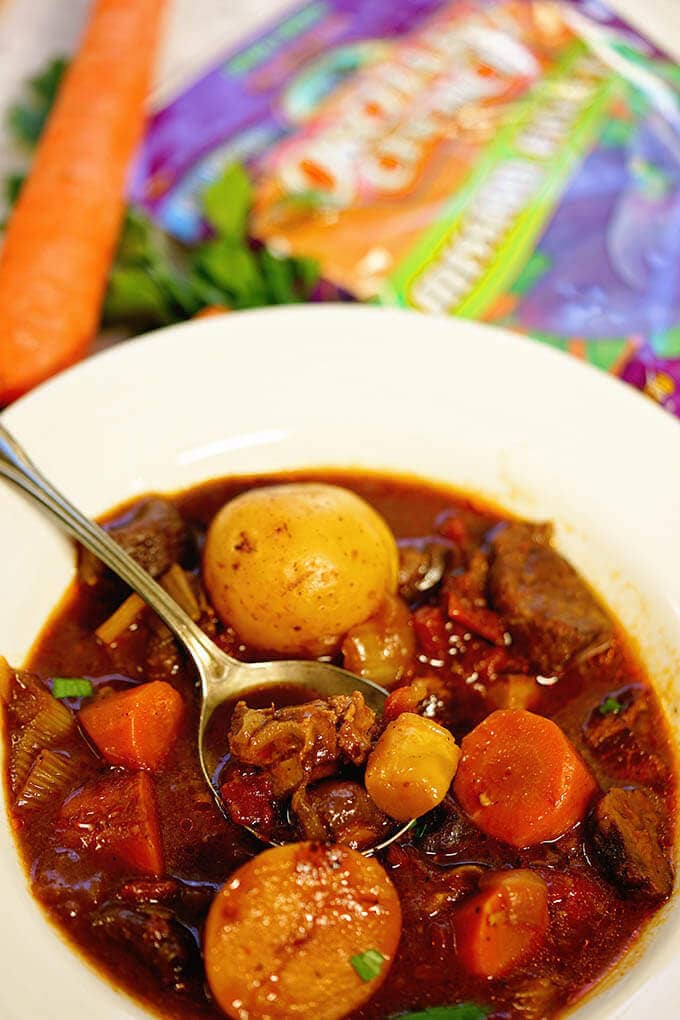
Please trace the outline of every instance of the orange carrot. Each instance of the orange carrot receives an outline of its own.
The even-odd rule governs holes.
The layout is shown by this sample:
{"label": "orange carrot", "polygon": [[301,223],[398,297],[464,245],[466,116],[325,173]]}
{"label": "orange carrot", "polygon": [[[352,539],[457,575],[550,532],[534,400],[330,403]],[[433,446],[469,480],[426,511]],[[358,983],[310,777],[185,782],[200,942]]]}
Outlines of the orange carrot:
{"label": "orange carrot", "polygon": [[68,70],[34,159],[33,167],[10,218],[0,259],[0,404],[8,402],[83,356],[96,331],[108,273],[121,225],[128,168],[143,129],[144,109],[166,0],[96,0],[79,52]]}
{"label": "orange carrot", "polygon": [[169,684],[162,681],[155,681],[99,699],[81,709],[78,715],[80,724],[108,763],[135,769],[157,770],[165,760],[178,733],[183,714],[182,696]]}
{"label": "orange carrot", "polygon": [[579,755],[563,732],[553,721],[521,709],[506,709],[493,712],[461,742],[462,756],[454,782],[454,792],[461,805],[479,828],[488,835],[517,847],[523,847],[558,838],[582,819],[596,788],[595,783]]}
{"label": "orange carrot", "polygon": [[472,974],[488,978],[502,977],[532,957],[540,946],[548,930],[549,920],[547,889],[542,879],[532,871],[519,869],[487,875],[480,882],[480,892],[465,902],[453,915],[457,956],[463,967]]}
{"label": "orange carrot", "polygon": [[164,871],[162,846],[154,792],[153,781],[148,774],[140,772],[134,775],[105,774],[92,780],[64,803],[59,812],[57,824],[64,845],[96,854],[116,863],[144,874],[159,875]]}

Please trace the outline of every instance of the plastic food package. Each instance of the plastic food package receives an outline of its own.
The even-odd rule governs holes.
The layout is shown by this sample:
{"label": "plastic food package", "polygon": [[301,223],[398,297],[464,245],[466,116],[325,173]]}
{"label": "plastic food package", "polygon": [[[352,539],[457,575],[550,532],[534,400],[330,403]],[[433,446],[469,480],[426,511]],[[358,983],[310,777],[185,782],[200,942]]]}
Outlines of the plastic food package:
{"label": "plastic food package", "polygon": [[199,192],[229,161],[247,161],[258,183],[254,232],[275,251],[318,257],[325,279],[357,299],[479,319],[509,327],[568,351],[626,379],[680,416],[680,68],[596,0],[401,0],[311,0],[246,42],[153,118],[135,171],[131,194],[169,231],[187,242],[201,236]]}

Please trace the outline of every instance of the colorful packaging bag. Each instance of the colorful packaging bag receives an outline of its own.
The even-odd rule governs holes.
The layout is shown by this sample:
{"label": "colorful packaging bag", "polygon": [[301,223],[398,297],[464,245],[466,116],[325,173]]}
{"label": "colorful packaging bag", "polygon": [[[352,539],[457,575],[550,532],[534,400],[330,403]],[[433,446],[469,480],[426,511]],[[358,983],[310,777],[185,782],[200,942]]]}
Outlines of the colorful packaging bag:
{"label": "colorful packaging bag", "polygon": [[134,177],[133,196],[169,231],[187,242],[201,235],[199,192],[231,160],[248,161],[258,183],[254,232],[274,250],[318,257],[325,278],[357,299],[479,319],[507,326],[566,350],[624,378],[680,416],[680,69],[598,2],[539,0],[401,0],[316,0],[297,9],[242,46],[153,119]]}

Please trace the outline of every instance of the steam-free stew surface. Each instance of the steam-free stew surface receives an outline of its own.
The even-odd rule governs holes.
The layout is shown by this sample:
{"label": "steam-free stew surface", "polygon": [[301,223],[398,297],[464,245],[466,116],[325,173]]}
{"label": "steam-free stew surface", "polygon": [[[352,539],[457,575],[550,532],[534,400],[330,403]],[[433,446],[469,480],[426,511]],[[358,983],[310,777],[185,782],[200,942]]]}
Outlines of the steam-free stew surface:
{"label": "steam-free stew surface", "polygon": [[[151,614],[144,614],[109,647],[94,632],[128,594],[115,579],[102,575],[93,585],[80,581],[71,588],[35,646],[27,667],[41,678],[90,677],[95,685],[123,689],[152,680],[168,681],[181,695],[186,711],[169,759],[152,777],[159,811],[166,874],[157,880],[65,845],[54,822],[65,796],[106,768],[76,729],[55,750],[71,754],[78,768],[69,790],[33,809],[14,803],[10,814],[34,893],[61,929],[115,981],[168,1017],[221,1017],[206,988],[200,953],[203,924],[214,894],[234,870],[262,849],[243,829],[224,821],[202,779],[196,753],[198,702],[193,670]],[[480,833],[451,795],[419,827],[379,857],[400,894],[404,923],[399,953],[384,986],[355,1017],[382,1018],[429,1006],[471,1001],[488,1007],[494,1016],[540,1020],[578,998],[625,950],[664,897],[633,894],[596,866],[584,824],[554,841],[519,850]],[[661,809],[660,845],[667,854],[672,844],[675,795],[672,754],[661,710],[645,676],[619,631],[547,677],[536,664],[545,661],[555,635],[539,635],[533,666],[511,646],[503,648],[442,615],[440,590],[420,591],[402,580],[402,592],[410,598],[417,640],[415,653],[398,683],[408,683],[414,676],[428,680],[427,694],[419,708],[449,727],[458,742],[495,708],[518,704],[555,720],[577,748],[602,789],[640,785]],[[459,962],[455,947],[457,907],[474,893],[481,873],[510,867],[531,869],[548,884],[550,932],[530,960],[504,978],[473,977]],[[463,542],[481,550],[476,560],[480,570],[501,516],[439,488],[400,478],[325,473],[323,479],[351,488],[380,510],[399,540],[433,538],[449,549]],[[198,574],[205,527],[227,499],[267,479],[221,480],[176,496],[173,501],[191,530],[191,543],[180,552],[184,566]],[[200,621],[224,648],[242,658],[266,657],[266,653],[247,647],[202,604]],[[6,719],[9,743],[20,739],[20,719],[8,712]],[[508,595],[502,576],[494,581],[498,602]],[[216,734],[215,754],[224,753],[226,734]]]}

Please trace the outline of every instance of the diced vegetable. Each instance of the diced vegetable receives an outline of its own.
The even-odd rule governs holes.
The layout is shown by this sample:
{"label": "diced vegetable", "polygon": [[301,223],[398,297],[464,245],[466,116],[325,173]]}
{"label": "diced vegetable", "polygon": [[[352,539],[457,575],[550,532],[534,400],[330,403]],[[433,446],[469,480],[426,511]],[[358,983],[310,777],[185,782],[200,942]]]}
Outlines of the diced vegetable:
{"label": "diced vegetable", "polygon": [[165,573],[161,579],[161,584],[168,593],[185,611],[196,622],[200,617],[201,613],[198,600],[187,575],[180,565],[175,562]]}
{"label": "diced vegetable", "polygon": [[546,885],[541,878],[532,871],[522,869],[485,875],[480,881],[480,892],[456,909],[453,916],[457,956],[463,967],[472,974],[488,978],[499,978],[507,974],[533,956],[545,938],[549,925],[548,898]]}
{"label": "diced vegetable", "polygon": [[60,699],[72,697],[76,698],[89,697],[93,694],[93,686],[90,680],[82,678],[65,678],[59,677],[53,679],[52,686],[52,691],[53,695],[56,699]]}
{"label": "diced vegetable", "polygon": [[537,683],[535,677],[521,674],[506,674],[494,679],[487,688],[486,695],[491,704],[499,709],[524,709],[529,710],[535,708],[540,699],[540,688]]}
{"label": "diced vegetable", "polygon": [[106,774],[91,781],[64,803],[59,814],[60,837],[66,845],[102,856],[109,862],[146,875],[157,876],[163,873],[163,855],[153,782],[148,773],[140,772],[133,775]]}
{"label": "diced vegetable", "polygon": [[413,615],[413,623],[417,641],[424,654],[431,659],[446,661],[449,649],[448,638],[443,613],[438,607],[430,606],[425,606],[417,608]]}
{"label": "diced vegetable", "polygon": [[120,639],[123,635],[137,620],[141,612],[145,609],[146,605],[142,599],[136,593],[132,593],[95,631],[98,638],[105,644],[110,645]]}
{"label": "diced vegetable", "polygon": [[106,761],[133,769],[157,770],[166,759],[178,734],[184,710],[181,696],[171,685],[163,681],[156,681],[102,697],[82,708],[78,714],[79,722]]}
{"label": "diced vegetable", "polygon": [[500,617],[492,611],[484,607],[476,606],[456,592],[451,591],[448,597],[447,612],[450,619],[475,634],[499,646],[503,646],[505,642],[505,627]]}
{"label": "diced vegetable", "polygon": [[45,748],[37,756],[16,801],[17,807],[32,808],[45,804],[58,794],[64,795],[67,787],[75,785],[79,775],[79,768],[77,762],[67,755],[57,753]]}
{"label": "diced vegetable", "polygon": [[[345,847],[302,842],[267,850],[237,870],[214,900],[205,928],[204,951],[208,983],[219,1006],[232,1018],[267,1016],[273,1020],[296,1017],[314,1017],[320,1020],[338,1020],[367,1002],[386,977],[397,949],[401,931],[401,911],[397,894],[387,874],[377,862]],[[367,945],[384,959],[380,971],[371,977],[360,978],[351,960],[365,953]]]}
{"label": "diced vegetable", "polygon": [[389,686],[401,679],[412,660],[415,648],[415,638],[409,609],[399,596],[387,595],[376,613],[367,620],[350,629],[341,645],[345,669],[384,686]]}
{"label": "diced vegetable", "polygon": [[364,981],[371,981],[379,975],[385,960],[383,954],[374,949],[369,949],[362,953],[352,957],[350,962],[359,976]]}
{"label": "diced vegetable", "polygon": [[582,820],[596,789],[596,784],[577,752],[560,728],[551,720],[523,710],[509,709],[494,712],[463,739],[461,760],[454,783],[454,792],[461,805],[479,828],[489,835],[517,847],[523,847],[555,839]]}
{"label": "diced vegetable", "polygon": [[242,768],[230,771],[225,782],[221,786],[221,796],[225,807],[231,819],[236,823],[253,829],[265,839],[271,835],[275,823],[274,802],[274,795],[271,778],[267,773],[259,770],[245,773]]}
{"label": "diced vegetable", "polygon": [[403,821],[422,815],[439,804],[447,793],[456,770],[461,753],[451,733],[431,719],[405,712],[389,724],[379,739],[369,758],[365,774],[366,789],[377,805],[393,818]]}
{"label": "diced vegetable", "polygon": [[74,725],[74,717],[67,707],[57,700],[34,678],[30,678],[31,697],[35,713],[32,718],[26,721],[18,739],[12,746],[10,756],[10,774],[13,790],[18,791],[24,784],[34,761],[37,752],[68,736]]}
{"label": "diced vegetable", "polygon": [[21,191],[8,224],[0,264],[0,403],[8,402],[82,355],[95,334],[108,273],[122,219],[128,166],[144,124],[144,103],[149,86],[165,0],[97,0],[79,51],[67,72],[37,152],[31,173]]}
{"label": "diced vegetable", "polygon": [[382,716],[388,721],[392,721],[403,712],[414,712],[420,703],[428,696],[428,681],[422,678],[416,678],[408,685],[397,688],[390,692],[386,700]]}

